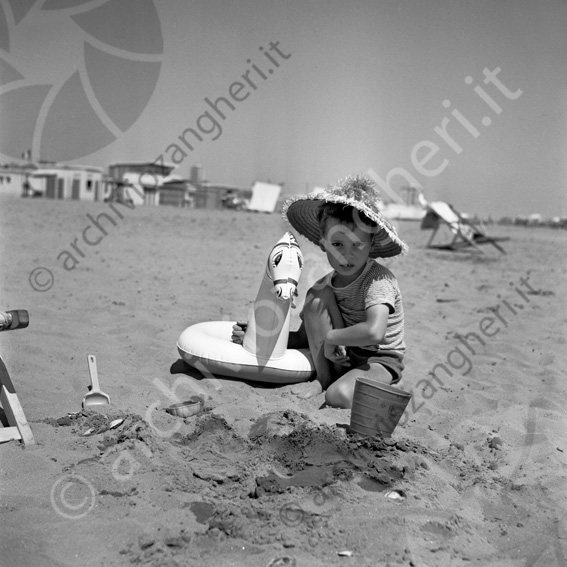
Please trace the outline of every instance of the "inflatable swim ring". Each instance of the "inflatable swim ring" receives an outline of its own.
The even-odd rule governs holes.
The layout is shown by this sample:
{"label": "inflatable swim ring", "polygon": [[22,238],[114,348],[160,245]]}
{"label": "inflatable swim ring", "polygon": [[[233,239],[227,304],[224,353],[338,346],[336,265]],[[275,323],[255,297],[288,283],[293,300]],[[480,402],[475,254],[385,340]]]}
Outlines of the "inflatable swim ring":
{"label": "inflatable swim ring", "polygon": [[181,358],[190,365],[207,373],[263,382],[289,384],[310,380],[315,374],[313,363],[308,349],[287,349],[290,320],[290,312],[303,266],[302,253],[293,234],[286,232],[271,250],[257,296],[249,315],[248,324],[242,346],[231,341],[233,321],[213,321],[198,323],[185,329],[178,339],[177,346]]}

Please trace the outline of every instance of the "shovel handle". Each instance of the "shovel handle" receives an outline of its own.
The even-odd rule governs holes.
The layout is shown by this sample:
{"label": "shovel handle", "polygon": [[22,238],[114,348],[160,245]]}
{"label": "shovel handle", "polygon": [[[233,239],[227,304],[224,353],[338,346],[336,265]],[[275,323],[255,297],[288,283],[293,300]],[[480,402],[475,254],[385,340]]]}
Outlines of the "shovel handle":
{"label": "shovel handle", "polygon": [[96,360],[95,356],[90,354],[87,356],[88,362],[89,371],[92,387],[91,391],[100,391],[97,369]]}

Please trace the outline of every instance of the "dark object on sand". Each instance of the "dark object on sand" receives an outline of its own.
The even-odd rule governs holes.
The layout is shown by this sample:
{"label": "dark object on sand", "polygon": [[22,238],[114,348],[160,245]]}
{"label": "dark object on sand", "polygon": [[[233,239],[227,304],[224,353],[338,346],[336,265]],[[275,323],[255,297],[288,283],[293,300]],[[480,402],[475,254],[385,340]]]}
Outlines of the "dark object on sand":
{"label": "dark object on sand", "polygon": [[0,331],[4,331],[25,328],[29,325],[29,315],[27,310],[12,310],[5,312],[0,312]]}
{"label": "dark object on sand", "polygon": [[180,402],[172,405],[164,410],[172,415],[177,417],[181,417],[185,418],[190,417],[199,413],[203,410],[204,405],[204,401],[201,397],[197,396],[192,396],[189,401]]}

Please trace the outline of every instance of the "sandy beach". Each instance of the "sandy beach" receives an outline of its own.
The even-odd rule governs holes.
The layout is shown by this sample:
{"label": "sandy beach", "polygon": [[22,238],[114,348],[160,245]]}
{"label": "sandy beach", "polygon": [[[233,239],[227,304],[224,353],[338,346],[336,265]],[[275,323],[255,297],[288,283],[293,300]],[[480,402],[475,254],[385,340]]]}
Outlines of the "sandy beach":
{"label": "sandy beach", "polygon": [[[28,309],[30,327],[0,334],[0,349],[37,443],[25,448],[17,441],[0,444],[0,564],[4,567],[117,567],[127,565],[229,567],[410,565],[414,567],[496,566],[560,567],[567,564],[567,446],[565,369],[567,365],[566,257],[567,231],[492,225],[489,234],[508,237],[505,256],[489,245],[480,253],[427,250],[428,235],[416,222],[397,222],[398,232],[411,247],[407,257],[386,262],[398,278],[404,297],[407,358],[401,387],[414,396],[391,439],[370,439],[348,433],[350,411],[322,407],[323,396],[300,401],[285,387],[203,375],[181,363],[175,341],[187,326],[202,321],[244,319],[254,299],[270,248],[289,227],[278,215],[152,207],[130,208],[117,204],[2,198],[0,310]],[[299,236],[305,262],[292,329],[308,286],[327,271],[322,252]],[[112,398],[109,407],[80,411],[89,381],[87,357],[95,354],[101,388]],[[204,412],[184,420],[165,413],[165,407],[194,395],[205,398]],[[392,489],[405,498],[391,499]]]}

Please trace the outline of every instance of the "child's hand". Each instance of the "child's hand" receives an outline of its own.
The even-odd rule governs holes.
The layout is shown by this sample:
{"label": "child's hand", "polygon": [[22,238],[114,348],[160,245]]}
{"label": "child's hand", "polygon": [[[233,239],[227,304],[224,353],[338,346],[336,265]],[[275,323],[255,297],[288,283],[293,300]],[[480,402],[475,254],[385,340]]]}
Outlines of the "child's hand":
{"label": "child's hand", "polygon": [[237,322],[232,328],[232,334],[231,339],[233,343],[239,344],[243,344],[244,337],[247,327],[247,322]]}
{"label": "child's hand", "polygon": [[330,345],[325,342],[324,347],[324,354],[327,359],[336,364],[343,365],[348,365],[349,359],[347,352],[345,347],[341,345]]}

